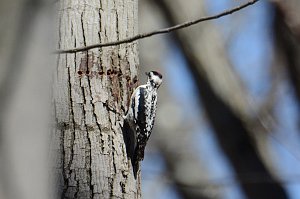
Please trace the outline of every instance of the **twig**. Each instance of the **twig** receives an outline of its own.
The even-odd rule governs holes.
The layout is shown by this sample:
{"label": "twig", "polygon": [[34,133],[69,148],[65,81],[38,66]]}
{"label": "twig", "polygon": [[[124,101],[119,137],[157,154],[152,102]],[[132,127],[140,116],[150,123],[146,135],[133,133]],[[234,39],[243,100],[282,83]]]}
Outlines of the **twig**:
{"label": "twig", "polygon": [[180,24],[166,28],[161,29],[146,33],[142,33],[132,37],[122,40],[104,43],[101,43],[72,49],[62,50],[58,50],[54,51],[55,54],[70,53],[74,53],[82,51],[86,51],[91,49],[104,47],[118,45],[126,43],[130,43],[137,40],[153,36],[154,35],[162,34],[185,28],[196,24],[201,22],[215,19],[220,18],[224,16],[229,15],[240,10],[258,2],[260,0],[252,0],[248,2],[239,6],[232,8],[234,9],[227,10],[223,12],[216,15],[205,17],[200,18],[192,21],[188,21],[181,24]]}

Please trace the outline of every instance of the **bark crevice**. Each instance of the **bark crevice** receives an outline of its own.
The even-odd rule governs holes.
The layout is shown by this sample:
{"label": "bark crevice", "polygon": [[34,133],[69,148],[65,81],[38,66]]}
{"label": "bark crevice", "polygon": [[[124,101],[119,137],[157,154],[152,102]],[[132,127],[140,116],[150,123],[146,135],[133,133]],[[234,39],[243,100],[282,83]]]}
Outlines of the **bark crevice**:
{"label": "bark crevice", "polygon": [[[59,146],[62,150],[62,166],[58,168],[62,175],[61,198],[139,198],[137,189],[140,189],[140,184],[136,184],[132,175],[127,165],[128,161],[124,148],[124,143],[120,126],[124,120],[118,114],[120,107],[125,107],[131,91],[127,86],[127,79],[113,71],[121,71],[131,77],[137,75],[138,60],[136,46],[125,46],[98,49],[57,57],[56,89],[58,90],[55,100],[57,111],[57,133],[63,137]],[[108,41],[120,38],[127,34],[134,35],[135,31],[136,18],[129,12],[136,12],[137,6],[133,8],[119,1],[103,0],[90,1],[91,6],[86,6],[84,2],[62,1],[58,23],[59,28],[58,35],[60,48],[76,47],[76,45],[88,45],[101,41]],[[133,16],[129,18],[123,18],[123,13]],[[109,111],[112,104],[116,112]],[[131,20],[131,28],[126,24]],[[137,0],[133,0],[132,4],[137,4]]]}

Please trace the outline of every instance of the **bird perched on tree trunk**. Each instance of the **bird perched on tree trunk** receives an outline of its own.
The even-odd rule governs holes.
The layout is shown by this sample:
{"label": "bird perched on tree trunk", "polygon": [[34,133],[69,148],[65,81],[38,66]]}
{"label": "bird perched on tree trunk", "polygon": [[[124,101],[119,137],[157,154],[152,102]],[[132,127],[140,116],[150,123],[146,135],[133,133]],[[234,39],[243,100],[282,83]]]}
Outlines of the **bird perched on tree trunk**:
{"label": "bird perched on tree trunk", "polygon": [[146,84],[138,86],[134,91],[131,97],[128,110],[124,118],[123,132],[126,146],[127,155],[130,157],[132,165],[135,178],[139,169],[139,162],[144,159],[144,151],[148,140],[151,134],[155,120],[157,104],[157,98],[158,94],[157,91],[160,86],[162,82],[162,75],[158,72],[152,71],[147,73],[148,79]]}

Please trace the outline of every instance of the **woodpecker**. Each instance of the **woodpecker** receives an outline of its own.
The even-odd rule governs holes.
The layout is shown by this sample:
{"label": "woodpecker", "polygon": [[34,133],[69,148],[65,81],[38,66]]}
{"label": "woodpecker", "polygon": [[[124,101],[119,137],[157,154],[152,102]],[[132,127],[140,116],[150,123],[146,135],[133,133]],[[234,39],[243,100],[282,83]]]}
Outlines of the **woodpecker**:
{"label": "woodpecker", "polygon": [[158,90],[162,82],[162,76],[159,72],[153,71],[145,73],[148,77],[146,84],[138,86],[134,91],[130,99],[129,107],[124,117],[123,131],[126,147],[127,155],[130,157],[133,169],[134,177],[136,178],[139,166],[139,162],[144,159],[144,151],[148,140],[151,134],[153,127],[155,119],[156,114]]}

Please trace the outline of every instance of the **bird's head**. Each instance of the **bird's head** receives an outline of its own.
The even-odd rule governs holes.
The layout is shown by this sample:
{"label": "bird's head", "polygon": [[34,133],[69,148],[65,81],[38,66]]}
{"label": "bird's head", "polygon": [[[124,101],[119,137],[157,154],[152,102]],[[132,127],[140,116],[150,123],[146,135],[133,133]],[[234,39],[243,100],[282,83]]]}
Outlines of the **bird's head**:
{"label": "bird's head", "polygon": [[148,77],[148,81],[151,85],[152,86],[156,88],[157,88],[161,85],[162,81],[162,76],[159,72],[155,71],[149,71],[151,72],[146,72],[146,74]]}

